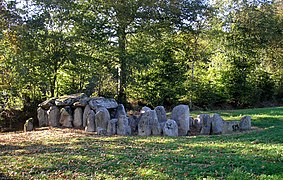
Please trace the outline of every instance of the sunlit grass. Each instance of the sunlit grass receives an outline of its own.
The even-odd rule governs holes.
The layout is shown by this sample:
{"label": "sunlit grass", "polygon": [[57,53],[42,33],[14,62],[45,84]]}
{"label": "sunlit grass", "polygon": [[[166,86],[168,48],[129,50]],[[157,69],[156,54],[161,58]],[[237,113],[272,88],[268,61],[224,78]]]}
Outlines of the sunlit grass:
{"label": "sunlit grass", "polygon": [[[283,179],[283,108],[274,108],[228,111],[217,111],[226,120],[235,120],[239,119],[244,115],[252,115],[252,125],[263,128],[259,131],[253,131],[249,133],[218,136],[169,137],[140,137],[136,136],[128,137],[121,136],[103,137],[78,131],[63,129],[54,129],[37,131],[26,133],[12,133],[0,134],[0,175],[15,179],[92,179],[195,179]],[[192,112],[191,114],[195,116],[201,112]]]}

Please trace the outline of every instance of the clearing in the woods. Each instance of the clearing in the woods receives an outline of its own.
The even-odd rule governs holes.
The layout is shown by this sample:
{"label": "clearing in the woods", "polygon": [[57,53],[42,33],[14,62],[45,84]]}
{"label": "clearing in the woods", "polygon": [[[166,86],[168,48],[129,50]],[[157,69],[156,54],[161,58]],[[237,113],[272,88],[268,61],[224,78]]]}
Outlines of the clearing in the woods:
{"label": "clearing in the woods", "polygon": [[[104,137],[91,134],[79,130],[47,128],[42,128],[28,133],[20,132],[6,133],[0,134],[0,179],[69,179],[73,178],[78,179],[155,179],[201,179],[205,178],[210,179],[283,179],[283,107],[278,107],[274,108],[269,108],[227,111],[217,111],[226,120],[239,120],[241,116],[246,115],[252,116],[252,125],[257,129],[246,133],[240,133],[229,135],[207,136],[167,137],[155,136],[157,137],[147,137],[131,136],[127,137],[119,136]],[[201,112],[191,112],[194,117]]]}

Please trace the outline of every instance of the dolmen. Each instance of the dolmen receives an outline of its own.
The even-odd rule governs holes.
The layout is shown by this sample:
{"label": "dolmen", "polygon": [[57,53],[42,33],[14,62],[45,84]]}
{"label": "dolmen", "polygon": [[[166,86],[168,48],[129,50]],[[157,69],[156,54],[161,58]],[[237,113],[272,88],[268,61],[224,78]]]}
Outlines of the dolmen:
{"label": "dolmen", "polygon": [[225,121],[217,113],[211,116],[207,114],[200,114],[195,119],[191,117],[188,105],[181,104],[173,108],[170,119],[168,118],[164,106],[158,106],[153,109],[145,106],[140,110],[139,115],[128,115],[124,108],[123,104],[119,104],[113,99],[109,99],[102,97],[89,97],[82,93],[79,93],[50,99],[43,102],[38,105],[37,114],[39,125],[41,127],[46,126],[82,129],[88,132],[95,132],[99,135],[116,135],[127,136],[131,135],[148,136],[152,135],[157,136],[161,135],[166,136],[188,136],[192,130],[201,135],[214,135],[230,133],[236,131],[251,130],[251,116],[246,116],[239,121]]}

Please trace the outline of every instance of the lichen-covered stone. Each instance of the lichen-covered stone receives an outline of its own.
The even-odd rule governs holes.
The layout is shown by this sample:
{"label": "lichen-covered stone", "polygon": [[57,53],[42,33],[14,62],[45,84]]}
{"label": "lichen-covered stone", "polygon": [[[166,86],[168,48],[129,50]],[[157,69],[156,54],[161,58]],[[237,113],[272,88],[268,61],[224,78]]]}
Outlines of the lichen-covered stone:
{"label": "lichen-covered stone", "polygon": [[131,129],[129,125],[128,119],[126,115],[121,115],[118,117],[117,128],[117,134],[120,135],[130,135],[131,133]]}
{"label": "lichen-covered stone", "polygon": [[81,128],[83,125],[83,111],[81,107],[77,107],[74,112],[74,117],[73,124],[75,128]]}
{"label": "lichen-covered stone", "polygon": [[60,121],[59,119],[60,124],[64,127],[70,128],[74,126],[72,125],[73,119],[71,107],[67,106],[63,108],[62,108],[60,112]]}
{"label": "lichen-covered stone", "polygon": [[239,121],[224,121],[223,124],[222,130],[222,134],[227,134],[237,131],[239,131]]}
{"label": "lichen-covered stone", "polygon": [[44,109],[40,107],[37,109],[37,116],[39,124],[39,128],[40,127],[48,126],[48,117],[47,110]]}
{"label": "lichen-covered stone", "polygon": [[245,116],[241,118],[239,125],[240,130],[250,130],[251,128],[251,116]]}
{"label": "lichen-covered stone", "polygon": [[95,116],[95,120],[96,128],[101,128],[105,129],[105,133],[106,132],[108,124],[108,123],[110,120],[110,115],[108,111],[105,107],[102,107],[98,108],[96,113]]}
{"label": "lichen-covered stone", "polygon": [[178,136],[178,127],[177,123],[173,120],[169,119],[165,122],[165,124],[163,128],[163,135],[168,136]]}
{"label": "lichen-covered stone", "polygon": [[143,136],[156,135],[160,135],[161,133],[161,128],[159,123],[157,117],[155,110],[150,110],[143,113],[140,120],[139,119],[138,128],[138,135]]}
{"label": "lichen-covered stone", "polygon": [[202,119],[200,120],[202,125],[201,124],[201,129],[200,134],[203,135],[210,135],[211,133],[212,120],[210,116],[211,115],[205,114],[203,114],[200,118]]}
{"label": "lichen-covered stone", "polygon": [[51,106],[49,110],[47,111],[48,117],[48,125],[52,127],[57,127],[59,126],[60,112],[59,108],[56,106]]}
{"label": "lichen-covered stone", "polygon": [[123,104],[119,104],[116,110],[115,114],[115,118],[117,118],[121,115],[125,116],[128,114],[126,112]]}
{"label": "lichen-covered stone", "polygon": [[113,135],[117,134],[117,125],[118,119],[112,119],[108,122],[107,131],[107,135]]}
{"label": "lichen-covered stone", "polygon": [[224,123],[224,121],[220,116],[219,114],[214,114],[212,117],[212,130],[211,134],[217,135],[222,134],[223,127]]}
{"label": "lichen-covered stone", "polygon": [[154,110],[156,111],[156,112],[159,123],[166,122],[167,120],[165,108],[162,106],[157,106],[157,108],[156,106]]}
{"label": "lichen-covered stone", "polygon": [[87,118],[89,114],[91,109],[89,105],[88,105],[84,108],[83,117],[82,126],[85,127],[86,127],[87,123]]}
{"label": "lichen-covered stone", "polygon": [[91,98],[88,103],[91,109],[96,110],[98,108],[103,107],[107,109],[111,109],[116,108],[118,107],[118,103],[113,99],[108,99],[101,97],[97,97],[95,98]]}
{"label": "lichen-covered stone", "polygon": [[84,93],[77,93],[79,94],[74,94],[62,96],[56,99],[55,101],[55,105],[58,106],[71,106],[76,102],[77,102],[81,99],[87,97]]}
{"label": "lichen-covered stone", "polygon": [[179,136],[184,136],[188,135],[189,129],[190,120],[189,107],[186,105],[179,105],[175,107],[174,107],[172,111],[172,119],[175,120],[178,125],[178,130]]}
{"label": "lichen-covered stone", "polygon": [[93,110],[90,110],[88,113],[88,115],[86,119],[87,123],[86,124],[85,131],[88,132],[94,132],[96,130],[95,123],[95,114]]}

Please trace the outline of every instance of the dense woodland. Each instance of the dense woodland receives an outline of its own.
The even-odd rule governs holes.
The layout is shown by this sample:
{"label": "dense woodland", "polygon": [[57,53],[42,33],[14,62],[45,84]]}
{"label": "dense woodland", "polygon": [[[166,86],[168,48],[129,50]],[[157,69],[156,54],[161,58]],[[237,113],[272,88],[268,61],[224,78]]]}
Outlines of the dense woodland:
{"label": "dense woodland", "polygon": [[36,112],[36,105],[43,100],[61,95],[82,92],[92,96],[112,97],[131,108],[140,105],[156,106],[161,105],[168,107],[181,103],[189,104],[191,109],[231,108],[258,106],[270,103],[282,103],[283,99],[283,3],[279,0],[174,0],[17,0],[0,0],[0,102],[1,120],[14,117],[18,112],[23,112],[25,116],[32,116],[32,112]]}

